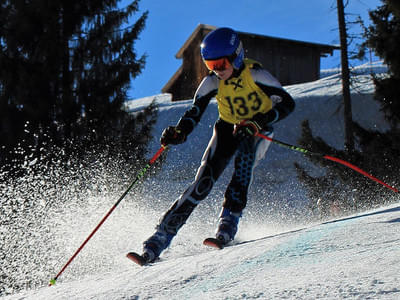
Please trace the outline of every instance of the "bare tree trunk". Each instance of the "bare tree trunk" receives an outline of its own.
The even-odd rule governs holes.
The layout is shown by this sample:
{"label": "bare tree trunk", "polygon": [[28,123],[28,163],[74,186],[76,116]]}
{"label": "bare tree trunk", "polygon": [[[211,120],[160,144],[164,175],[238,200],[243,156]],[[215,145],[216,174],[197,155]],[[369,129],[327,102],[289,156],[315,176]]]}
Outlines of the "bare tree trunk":
{"label": "bare tree trunk", "polygon": [[352,127],[352,110],[351,106],[350,85],[350,78],[348,62],[347,32],[346,29],[343,0],[337,0],[338,18],[339,28],[340,34],[341,56],[342,83],[342,89],[344,105],[344,115],[345,137],[345,149],[349,152],[354,152],[354,139]]}

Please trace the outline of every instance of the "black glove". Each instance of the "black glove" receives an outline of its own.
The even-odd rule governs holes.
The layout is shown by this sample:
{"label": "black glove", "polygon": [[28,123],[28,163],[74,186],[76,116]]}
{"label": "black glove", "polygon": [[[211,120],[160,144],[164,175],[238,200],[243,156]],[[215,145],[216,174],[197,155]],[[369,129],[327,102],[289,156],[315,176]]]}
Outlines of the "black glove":
{"label": "black glove", "polygon": [[175,126],[170,126],[163,130],[160,140],[160,141],[162,145],[167,145],[171,144],[175,145],[180,144],[186,141],[186,136],[180,129]]}
{"label": "black glove", "polygon": [[273,124],[278,120],[279,114],[275,108],[272,109],[266,113],[257,113],[252,119],[253,122],[256,122],[263,131],[272,131],[273,129],[272,124]]}
{"label": "black glove", "polygon": [[238,138],[241,139],[254,136],[261,130],[261,127],[254,121],[246,120],[242,120],[239,124],[235,124],[234,128],[233,135]]}

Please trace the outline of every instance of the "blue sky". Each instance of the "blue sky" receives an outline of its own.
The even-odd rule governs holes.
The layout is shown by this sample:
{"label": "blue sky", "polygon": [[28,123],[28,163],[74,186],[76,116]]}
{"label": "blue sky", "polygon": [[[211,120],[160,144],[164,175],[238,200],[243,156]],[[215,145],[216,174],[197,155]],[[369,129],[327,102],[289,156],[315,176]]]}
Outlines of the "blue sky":
{"label": "blue sky", "polygon": [[[138,55],[147,54],[146,66],[141,75],[134,79],[128,96],[132,99],[159,94],[162,88],[181,65],[181,60],[175,58],[175,55],[199,23],[217,26],[227,26],[239,31],[325,44],[339,44],[339,38],[336,9],[336,0],[278,0],[199,0],[195,1],[187,0],[141,0],[140,5],[141,12],[148,10],[149,14],[145,28],[135,46]],[[368,11],[381,5],[381,0],[350,0],[345,13],[352,14],[347,17],[354,20],[356,15],[360,15],[365,22],[369,23]],[[338,50],[333,57],[321,58],[321,68],[337,67],[340,63],[340,54]],[[121,0],[121,6],[129,2],[128,0]],[[133,20],[137,19],[138,15],[134,15]],[[353,27],[354,32],[358,27]]]}

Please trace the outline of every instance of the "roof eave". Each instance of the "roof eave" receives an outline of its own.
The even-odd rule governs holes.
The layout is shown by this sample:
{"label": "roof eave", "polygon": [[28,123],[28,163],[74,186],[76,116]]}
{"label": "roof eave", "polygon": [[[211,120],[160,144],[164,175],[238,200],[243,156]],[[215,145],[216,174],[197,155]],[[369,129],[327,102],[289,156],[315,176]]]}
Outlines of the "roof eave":
{"label": "roof eave", "polygon": [[173,84],[174,84],[177,79],[181,75],[183,71],[183,67],[181,65],[179,68],[174,74],[168,81],[161,90],[164,93],[168,92]]}
{"label": "roof eave", "polygon": [[204,24],[199,24],[195,29],[176,54],[175,56],[178,60],[179,59],[183,57],[183,54],[186,49],[192,42],[201,30],[206,29],[213,30],[217,28],[218,27],[210,25]]}

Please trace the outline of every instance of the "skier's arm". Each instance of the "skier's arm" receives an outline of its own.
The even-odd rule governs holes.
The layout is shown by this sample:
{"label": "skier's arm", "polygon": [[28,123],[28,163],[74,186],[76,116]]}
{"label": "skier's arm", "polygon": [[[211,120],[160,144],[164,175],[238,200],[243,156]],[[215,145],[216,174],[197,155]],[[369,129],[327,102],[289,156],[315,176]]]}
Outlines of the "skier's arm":
{"label": "skier's arm", "polygon": [[284,90],[279,82],[268,72],[260,67],[256,67],[251,70],[253,79],[254,81],[264,92],[272,101],[273,105],[272,109],[265,113],[259,113],[254,116],[253,120],[257,122],[261,127],[266,129],[273,124],[283,119],[289,115],[293,111],[295,107],[295,103],[292,97]]}
{"label": "skier's arm", "polygon": [[191,133],[200,120],[202,115],[207,107],[211,99],[217,94],[218,88],[218,79],[215,74],[211,74],[206,76],[200,84],[194,96],[194,100],[192,105],[190,109],[186,111],[179,121],[176,127],[179,130],[183,132],[186,136]]}

